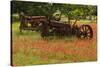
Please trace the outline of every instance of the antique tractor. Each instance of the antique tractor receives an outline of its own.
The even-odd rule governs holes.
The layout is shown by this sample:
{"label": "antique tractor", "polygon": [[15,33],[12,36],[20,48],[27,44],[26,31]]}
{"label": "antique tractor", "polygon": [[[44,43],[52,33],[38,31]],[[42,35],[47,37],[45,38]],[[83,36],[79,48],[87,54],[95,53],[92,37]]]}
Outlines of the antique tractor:
{"label": "antique tractor", "polygon": [[55,36],[75,36],[79,38],[81,38],[88,39],[93,38],[93,31],[91,27],[92,26],[87,25],[83,25],[79,26],[75,24],[77,23],[75,21],[73,25],[69,24],[66,24],[59,21],[53,20],[49,20],[44,16],[25,16],[21,15],[21,19],[20,28],[19,26],[20,31],[25,30],[30,30],[34,31],[35,29],[35,31],[39,30],[41,34],[42,37]]}
{"label": "antique tractor", "polygon": [[79,38],[89,39],[93,37],[93,33],[92,28],[88,25],[81,25],[79,28],[78,26],[74,24],[74,25],[69,24],[65,24],[61,22],[53,20],[49,20],[51,21],[40,21],[42,22],[41,29],[41,35],[42,37],[55,35],[56,36],[75,36]]}

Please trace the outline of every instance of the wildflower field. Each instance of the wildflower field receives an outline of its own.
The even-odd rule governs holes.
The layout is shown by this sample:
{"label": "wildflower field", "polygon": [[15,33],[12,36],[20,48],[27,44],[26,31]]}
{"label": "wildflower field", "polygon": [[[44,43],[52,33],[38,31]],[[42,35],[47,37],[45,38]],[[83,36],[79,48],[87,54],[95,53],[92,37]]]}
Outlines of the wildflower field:
{"label": "wildflower field", "polygon": [[[29,65],[44,64],[48,64],[61,63],[78,62],[92,61],[96,61],[97,59],[97,27],[96,23],[92,22],[94,23],[86,23],[91,26],[93,30],[93,37],[90,41],[90,39],[79,39],[75,37],[67,37],[59,39],[55,37],[54,38],[50,38],[46,39],[41,38],[40,33],[33,31],[28,31],[30,30],[24,31],[22,32],[24,33],[20,33],[19,30],[19,22],[14,22],[16,23],[12,23],[12,61],[13,65]],[[77,23],[81,25],[83,23]]]}

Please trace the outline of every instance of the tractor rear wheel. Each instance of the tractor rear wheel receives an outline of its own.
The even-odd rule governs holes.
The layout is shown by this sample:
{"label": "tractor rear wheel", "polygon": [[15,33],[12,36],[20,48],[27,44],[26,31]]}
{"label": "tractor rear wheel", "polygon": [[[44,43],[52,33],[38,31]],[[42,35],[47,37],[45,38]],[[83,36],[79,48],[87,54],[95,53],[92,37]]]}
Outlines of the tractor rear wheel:
{"label": "tractor rear wheel", "polygon": [[91,27],[92,26],[86,25],[82,25],[81,27],[80,25],[78,37],[81,38],[85,39],[89,39],[93,38],[93,31]]}

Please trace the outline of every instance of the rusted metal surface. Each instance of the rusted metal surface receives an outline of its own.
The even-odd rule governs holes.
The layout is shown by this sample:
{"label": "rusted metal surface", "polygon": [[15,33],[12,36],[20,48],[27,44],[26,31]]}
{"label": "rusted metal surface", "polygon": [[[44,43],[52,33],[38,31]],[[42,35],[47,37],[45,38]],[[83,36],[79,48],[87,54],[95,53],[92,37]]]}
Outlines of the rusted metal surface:
{"label": "rusted metal surface", "polygon": [[[19,26],[20,30],[20,31],[25,30],[32,30],[33,31],[37,29],[38,27],[41,33],[42,38],[43,37],[52,36],[50,35],[57,36],[73,36],[73,35],[78,37],[81,38],[92,38],[93,37],[93,33],[92,28],[88,25],[83,25],[79,27],[76,25],[76,21],[73,25],[69,24],[64,24],[63,22],[54,20],[49,20],[44,16],[27,16],[21,15],[20,19],[21,23],[20,21],[20,28]],[[89,28],[87,29],[82,29],[84,28]],[[88,32],[89,31],[91,32]]]}

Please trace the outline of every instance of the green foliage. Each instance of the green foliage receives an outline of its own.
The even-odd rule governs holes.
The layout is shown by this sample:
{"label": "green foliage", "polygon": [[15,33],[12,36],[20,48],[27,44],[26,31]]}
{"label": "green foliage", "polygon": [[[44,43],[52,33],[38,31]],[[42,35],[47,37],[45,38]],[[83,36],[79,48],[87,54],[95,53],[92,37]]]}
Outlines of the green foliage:
{"label": "green foliage", "polygon": [[12,16],[12,22],[18,22],[19,20],[19,15],[18,14],[14,14],[10,16]]}
{"label": "green foliage", "polygon": [[60,14],[59,16],[61,16],[58,18],[61,18],[62,15],[66,16],[68,19],[69,22],[71,19],[77,20],[82,19],[86,19],[87,16],[91,17],[90,18],[91,21],[92,16],[97,16],[97,6],[87,5],[82,5],[68,4],[64,4],[50,3],[45,3],[35,2],[31,2],[17,1],[13,1],[11,2],[12,14],[16,13],[20,14],[20,12],[23,12],[27,15],[38,16],[43,15],[41,16],[45,16],[49,19],[54,19],[54,12],[55,14],[58,10]]}

